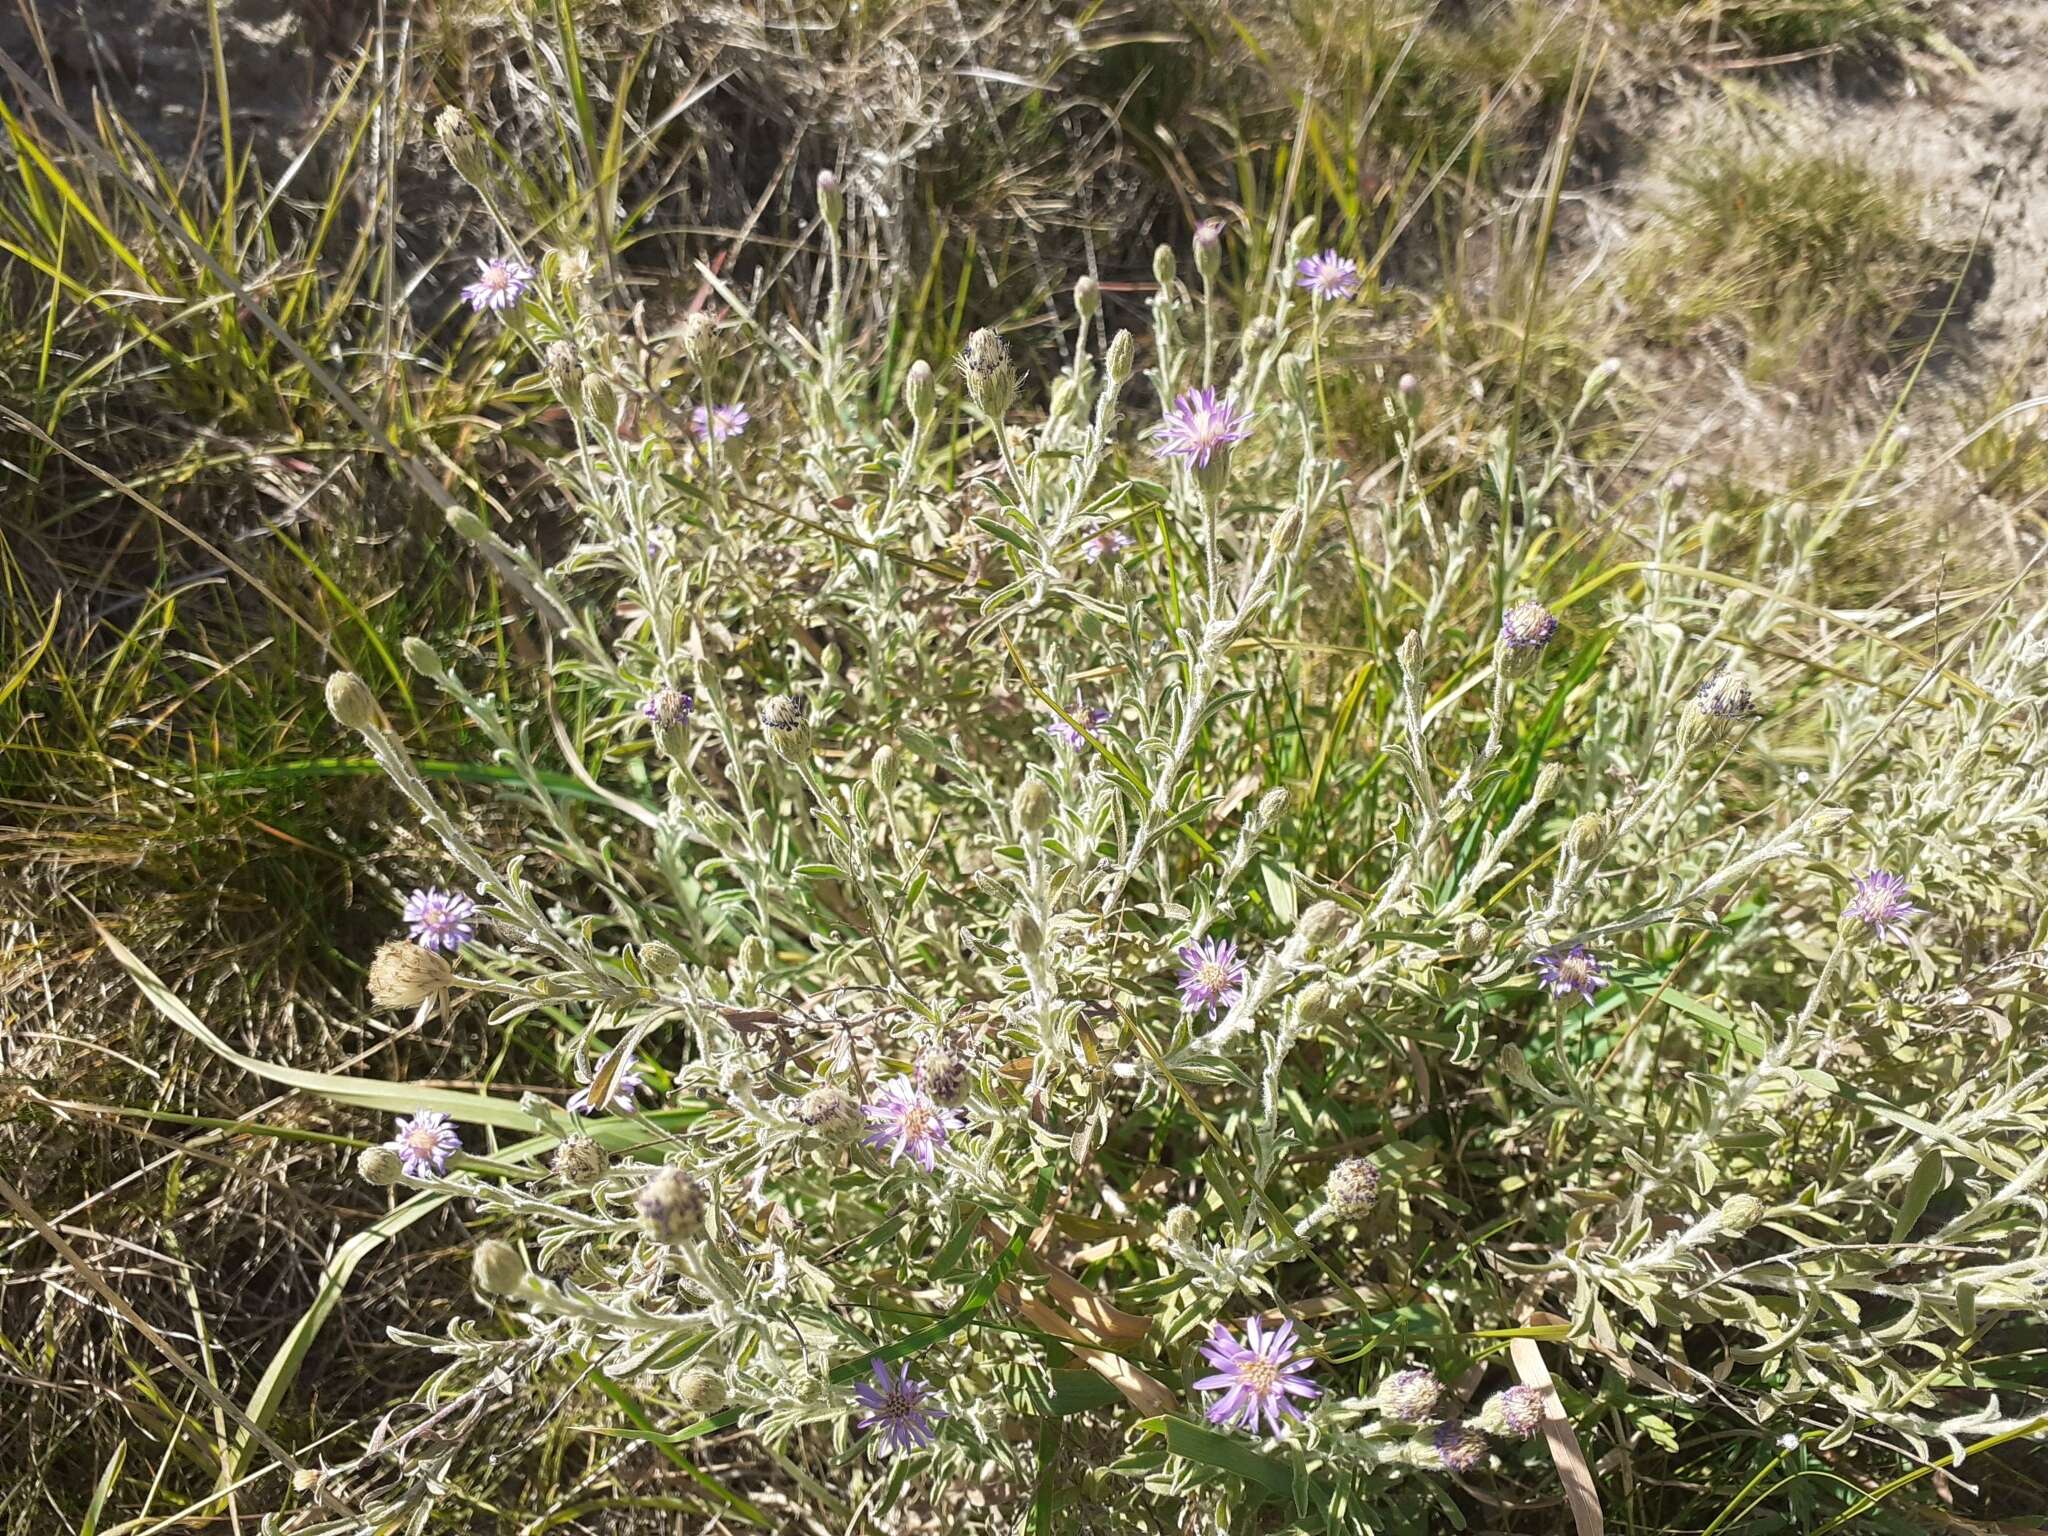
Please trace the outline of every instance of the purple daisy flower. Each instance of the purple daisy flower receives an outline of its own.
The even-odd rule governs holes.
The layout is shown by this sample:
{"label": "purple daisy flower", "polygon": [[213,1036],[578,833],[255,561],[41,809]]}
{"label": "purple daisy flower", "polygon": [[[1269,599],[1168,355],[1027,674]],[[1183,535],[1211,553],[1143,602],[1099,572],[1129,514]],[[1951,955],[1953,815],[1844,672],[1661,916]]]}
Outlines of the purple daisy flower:
{"label": "purple daisy flower", "polygon": [[877,1149],[890,1148],[889,1162],[892,1166],[906,1154],[926,1173],[934,1170],[936,1150],[945,1144],[951,1134],[965,1127],[959,1111],[938,1105],[909,1078],[903,1076],[880,1088],[876,1101],[862,1107],[871,1128],[863,1138],[864,1145]]}
{"label": "purple daisy flower", "polygon": [[461,290],[461,297],[477,314],[486,311],[501,312],[519,302],[534,282],[534,270],[516,255],[478,261],[478,279]]}
{"label": "purple daisy flower", "polygon": [[594,1109],[591,1095],[594,1085],[588,1083],[571,1096],[567,1103],[567,1110],[573,1114],[610,1113],[621,1114],[633,1112],[638,1108],[638,1095],[646,1085],[640,1075],[630,1070],[624,1070],[614,1078],[609,1097]]}
{"label": "purple daisy flower", "polygon": [[1523,601],[1513,605],[1503,612],[1500,631],[1503,643],[1511,650],[1520,651],[1538,650],[1548,644],[1558,628],[1558,620],[1543,604],[1533,601]]}
{"label": "purple daisy flower", "polygon": [[449,1116],[439,1111],[423,1110],[410,1118],[398,1117],[396,1135],[386,1146],[398,1155],[406,1175],[415,1179],[444,1174],[449,1159],[461,1149],[459,1137]]}
{"label": "purple daisy flower", "polygon": [[1334,250],[1326,250],[1318,255],[1300,260],[1297,265],[1298,286],[1309,290],[1319,302],[1336,302],[1352,298],[1358,290],[1360,283],[1359,267],[1355,261],[1341,256]]}
{"label": "purple daisy flower", "polygon": [[1097,563],[1121,553],[1135,546],[1136,539],[1123,529],[1114,527],[1096,532],[1080,547],[1085,559],[1091,563]]}
{"label": "purple daisy flower", "polygon": [[1858,920],[1872,930],[1882,942],[1895,942],[1903,938],[1905,921],[1920,911],[1907,900],[1907,883],[1902,877],[1874,867],[1865,871],[1856,881],[1853,894],[1844,911],[1844,917]]}
{"label": "purple daisy flower", "polygon": [[1178,979],[1184,1007],[1189,1012],[1204,1007],[1212,1019],[1222,1010],[1234,1005],[1242,995],[1246,970],[1233,941],[1208,940],[1183,946],[1176,953],[1184,968]]}
{"label": "purple daisy flower", "polygon": [[1593,1001],[1605,979],[1605,965],[1583,946],[1573,946],[1568,952],[1538,955],[1535,962],[1544,983],[1554,998],[1562,998],[1576,993],[1588,1002]]}
{"label": "purple daisy flower", "polygon": [[1256,1315],[1244,1323],[1247,1344],[1241,1345],[1221,1323],[1213,1324],[1210,1342],[1199,1351],[1216,1370],[1192,1383],[1198,1391],[1221,1391],[1223,1395],[1207,1409],[1206,1418],[1213,1424],[1237,1423],[1256,1432],[1262,1418],[1269,1434],[1285,1436],[1287,1420],[1301,1418],[1301,1411],[1292,1398],[1318,1398],[1322,1391],[1305,1377],[1314,1361],[1299,1348],[1292,1322],[1284,1319],[1269,1333]]}
{"label": "purple daisy flower", "polygon": [[[1079,751],[1088,745],[1087,737],[1065,718],[1057,716],[1042,728],[1043,732],[1072,750]],[[1089,707],[1077,699],[1073,714],[1091,730],[1099,729],[1111,719],[1111,711],[1101,706]]]}
{"label": "purple daisy flower", "polygon": [[1212,458],[1226,453],[1229,447],[1249,436],[1249,415],[1239,411],[1229,398],[1218,399],[1213,387],[1182,393],[1155,432],[1162,455],[1185,459],[1198,469],[1208,469]]}
{"label": "purple daisy flower", "polygon": [[669,686],[664,686],[657,689],[640,702],[638,709],[642,716],[659,729],[673,729],[681,726],[689,717],[694,707],[693,696]]}
{"label": "purple daisy flower", "polygon": [[460,893],[429,888],[414,890],[403,908],[403,921],[409,926],[411,939],[423,948],[441,950],[451,954],[476,937],[475,919],[478,909],[474,901]]}
{"label": "purple daisy flower", "polygon": [[712,406],[698,405],[691,414],[691,432],[701,441],[707,438],[721,442],[741,435],[750,422],[750,414],[743,404]]}
{"label": "purple daisy flower", "polygon": [[931,1386],[912,1377],[907,1366],[892,1371],[888,1363],[878,1358],[871,1362],[874,1383],[862,1382],[854,1387],[854,1397],[869,1411],[856,1422],[860,1429],[878,1429],[885,1449],[901,1452],[929,1445],[935,1436],[933,1421],[949,1416],[934,1400]]}

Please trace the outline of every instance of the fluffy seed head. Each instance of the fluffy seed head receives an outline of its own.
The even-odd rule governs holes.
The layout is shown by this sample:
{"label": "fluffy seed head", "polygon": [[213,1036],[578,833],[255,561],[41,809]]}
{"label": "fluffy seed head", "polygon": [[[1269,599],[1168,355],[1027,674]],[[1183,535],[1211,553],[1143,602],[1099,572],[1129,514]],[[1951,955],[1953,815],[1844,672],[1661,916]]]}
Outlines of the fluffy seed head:
{"label": "fluffy seed head", "polygon": [[491,1295],[511,1295],[521,1287],[527,1275],[527,1265],[519,1250],[510,1243],[497,1239],[486,1239],[474,1249],[472,1265],[474,1279],[480,1289]]}
{"label": "fluffy seed head", "polygon": [[564,1139],[555,1152],[551,1165],[553,1173],[563,1184],[578,1188],[593,1187],[610,1169],[610,1156],[591,1136],[577,1134]]}
{"label": "fluffy seed head", "polygon": [[1402,1423],[1419,1424],[1436,1417],[1445,1389],[1434,1373],[1422,1368],[1408,1368],[1390,1375],[1378,1387],[1375,1399],[1379,1412],[1386,1418]]}
{"label": "fluffy seed head", "polygon": [[379,1007],[395,1009],[410,1008],[445,992],[453,982],[453,968],[441,954],[407,940],[391,940],[379,947],[369,968],[368,985],[373,1003]]}
{"label": "fluffy seed head", "polygon": [[649,1180],[636,1197],[635,1205],[642,1230],[655,1241],[672,1246],[680,1246],[699,1237],[703,1234],[708,1201],[703,1187],[680,1168],[668,1167]]}
{"label": "fluffy seed head", "polygon": [[704,1367],[694,1367],[685,1372],[677,1387],[678,1400],[685,1409],[703,1415],[716,1414],[726,1405],[727,1391],[723,1380],[717,1372]]}
{"label": "fluffy seed head", "polygon": [[1340,1216],[1353,1219],[1361,1218],[1371,1212],[1376,1203],[1381,1177],[1376,1165],[1361,1156],[1342,1160],[1333,1169],[1326,1183],[1326,1196],[1332,1209]]}

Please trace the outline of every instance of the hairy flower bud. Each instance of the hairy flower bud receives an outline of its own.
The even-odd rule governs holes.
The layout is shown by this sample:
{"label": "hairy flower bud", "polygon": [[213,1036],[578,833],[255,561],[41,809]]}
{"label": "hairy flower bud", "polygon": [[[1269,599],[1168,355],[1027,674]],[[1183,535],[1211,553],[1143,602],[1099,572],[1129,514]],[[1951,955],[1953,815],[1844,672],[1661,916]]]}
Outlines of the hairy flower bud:
{"label": "hairy flower bud", "polygon": [[499,1239],[487,1239],[477,1245],[472,1258],[473,1276],[478,1287],[487,1294],[503,1296],[511,1295],[520,1289],[528,1274],[527,1263],[517,1248],[510,1243]]}
{"label": "hairy flower bud", "polygon": [[967,1065],[960,1057],[945,1047],[935,1045],[926,1048],[920,1055],[915,1068],[915,1083],[933,1102],[944,1108],[957,1107],[966,1100],[969,1080]]}
{"label": "hairy flower bud", "polygon": [[1277,383],[1282,393],[1291,399],[1298,400],[1305,397],[1308,378],[1307,360],[1297,351],[1284,354],[1279,360],[1276,372]]}
{"label": "hairy flower bud", "polygon": [[338,671],[330,675],[325,687],[326,701],[331,714],[344,727],[360,732],[368,732],[378,725],[378,710],[374,698],[362,680],[352,672]]}
{"label": "hairy flower bud", "polygon": [[1338,1017],[1341,1011],[1336,991],[1329,983],[1317,979],[1303,988],[1296,998],[1297,1013],[1304,1022],[1314,1025],[1332,1022]]}
{"label": "hairy flower bud", "polygon": [[1457,953],[1464,958],[1475,958],[1484,954],[1490,949],[1492,942],[1492,931],[1484,919],[1475,916],[1461,925],[1456,936]]}
{"label": "hairy flower bud", "polygon": [[1055,798],[1049,786],[1041,779],[1033,777],[1024,780],[1013,796],[1012,812],[1018,826],[1026,833],[1037,833],[1049,824],[1056,810]]}
{"label": "hairy flower bud", "polygon": [[1345,938],[1352,926],[1352,915],[1336,901],[1325,899],[1312,904],[1298,921],[1297,930],[1311,950],[1320,951],[1337,945]]}
{"label": "hairy flower bud", "polygon": [[1564,840],[1565,853],[1572,859],[1580,863],[1590,862],[1599,856],[1608,836],[1608,825],[1605,817],[1596,812],[1588,812],[1580,815],[1571,822]]}
{"label": "hairy flower bud", "polygon": [[1412,373],[1404,373],[1397,380],[1396,389],[1403,411],[1412,418],[1420,416],[1423,403],[1423,398],[1420,380]]}
{"label": "hairy flower bud", "polygon": [[913,362],[905,375],[904,394],[913,419],[921,423],[929,419],[935,407],[936,389],[933,373],[930,364],[921,359]]}
{"label": "hairy flower bud", "polygon": [[1286,809],[1290,796],[1285,787],[1277,787],[1266,792],[1258,802],[1255,813],[1257,826],[1262,828],[1268,826]]}
{"label": "hairy flower bud", "polygon": [[638,956],[642,968],[649,975],[658,979],[666,979],[676,974],[681,969],[682,957],[673,946],[661,940],[650,940],[639,947]]}
{"label": "hairy flower bud", "polygon": [[1161,290],[1169,290],[1174,283],[1177,275],[1177,261],[1170,245],[1162,244],[1155,248],[1153,263],[1153,271],[1155,279]]}
{"label": "hairy flower bud", "polygon": [[395,1185],[403,1174],[403,1164],[400,1156],[387,1145],[378,1144],[364,1148],[358,1155],[356,1166],[359,1176],[372,1186],[387,1187]]}
{"label": "hairy flower bud", "polygon": [[1106,355],[1105,366],[1109,389],[1113,394],[1130,378],[1134,363],[1135,342],[1128,331],[1119,331],[1112,341]]}
{"label": "hairy flower bud", "polygon": [[596,1184],[610,1169],[610,1157],[603,1147],[587,1135],[577,1134],[564,1139],[557,1148],[551,1162],[552,1173],[564,1184],[576,1188],[587,1188]]}
{"label": "hairy flower bud", "polygon": [[808,701],[801,696],[777,695],[766,700],[760,707],[759,718],[771,746],[778,754],[790,761],[797,761],[807,756],[813,740],[814,730],[810,717]]}
{"label": "hairy flower bud", "polygon": [[1382,1176],[1375,1165],[1361,1156],[1341,1160],[1332,1170],[1326,1183],[1325,1194],[1332,1209],[1341,1217],[1351,1219],[1361,1218],[1371,1212],[1376,1202]]}
{"label": "hairy flower bud", "polygon": [[1092,276],[1084,274],[1074,285],[1073,298],[1077,314],[1083,322],[1091,321],[1099,312],[1101,304],[1099,282]]}
{"label": "hairy flower bud", "polygon": [[1520,1046],[1510,1043],[1501,1048],[1497,1055],[1496,1060],[1501,1072],[1508,1080],[1529,1091],[1542,1092],[1541,1085]]}
{"label": "hairy flower bud", "polygon": [[845,200],[839,177],[830,168],[820,172],[816,179],[816,190],[820,214],[829,228],[836,231],[843,220],[845,209]]}
{"label": "hairy flower bud", "polygon": [[680,344],[685,357],[700,371],[706,370],[716,361],[721,349],[717,323],[709,312],[698,310],[687,315],[680,329]]}
{"label": "hairy flower bud", "polygon": [[983,416],[998,422],[1015,399],[1016,377],[1007,346],[993,329],[983,328],[971,333],[958,364],[970,399]]}
{"label": "hairy flower bud", "polygon": [[869,777],[879,794],[886,798],[892,793],[899,779],[899,768],[897,755],[893,747],[885,743],[877,748],[870,762]]}
{"label": "hairy flower bud", "polygon": [[1213,282],[1220,271],[1220,249],[1225,222],[1219,218],[1210,218],[1198,224],[1193,234],[1192,243],[1197,271],[1208,282]]}
{"label": "hairy flower bud", "polygon": [[1036,956],[1042,952],[1044,945],[1044,935],[1042,927],[1038,920],[1028,908],[1020,906],[1012,911],[1009,927],[1012,942],[1019,953],[1025,956]]}
{"label": "hairy flower bud", "polygon": [[727,1391],[722,1378],[716,1372],[704,1367],[694,1367],[684,1373],[678,1384],[677,1393],[678,1401],[686,1410],[707,1416],[719,1412],[727,1402]]}
{"label": "hairy flower bud", "polygon": [[1431,1437],[1431,1443],[1440,1465],[1447,1470],[1459,1473],[1470,1472],[1482,1466],[1490,1453],[1488,1442],[1479,1429],[1466,1422],[1450,1421],[1439,1426]]}
{"label": "hairy flower bud", "polygon": [[1679,731],[1680,753],[1689,753],[1700,744],[1726,735],[1759,714],[1754,690],[1748,678],[1738,671],[1724,668],[1717,670],[1701,683],[1682,714]]}
{"label": "hairy flower bud", "polygon": [[551,388],[562,405],[573,409],[580,403],[585,373],[582,359],[576,347],[568,340],[558,339],[548,344],[543,353],[543,367]]}
{"label": "hairy flower bud", "polygon": [[1421,1368],[1408,1368],[1390,1375],[1381,1382],[1375,1396],[1376,1407],[1383,1417],[1402,1423],[1419,1424],[1436,1417],[1444,1394],[1444,1385],[1431,1371]]}
{"label": "hairy flower bud", "polygon": [[862,1119],[858,1107],[851,1096],[835,1085],[825,1084],[809,1090],[799,1102],[797,1117],[804,1125],[818,1132],[829,1141],[851,1141],[862,1129]]}
{"label": "hairy flower bud", "polygon": [[453,982],[453,969],[444,955],[407,940],[392,940],[381,945],[373,958],[368,975],[368,987],[373,1002],[377,1007],[398,1009],[410,1008],[445,992]]}
{"label": "hairy flower bud", "polygon": [[417,637],[409,636],[401,641],[401,651],[409,665],[417,672],[428,677],[438,679],[445,675],[445,665],[439,655],[429,643]]}
{"label": "hairy flower bud", "polygon": [[1545,1413],[1545,1395],[1540,1389],[1526,1385],[1514,1385],[1497,1392],[1486,1401],[1474,1422],[1487,1434],[1504,1439],[1529,1439],[1540,1430]]}
{"label": "hairy flower bud", "polygon": [[654,1241],[671,1246],[679,1246],[700,1237],[704,1230],[708,1199],[701,1185],[680,1168],[666,1167],[647,1182],[634,1200],[640,1227]]}
{"label": "hairy flower bud", "polygon": [[1727,1198],[1719,1209],[1719,1229],[1730,1235],[1741,1235],[1752,1229],[1764,1218],[1765,1208],[1760,1200],[1746,1193],[1737,1193]]}
{"label": "hairy flower bud", "polygon": [[1160,1235],[1166,1242],[1176,1245],[1184,1245],[1193,1240],[1200,1230],[1200,1217],[1198,1212],[1189,1206],[1176,1205],[1168,1211],[1160,1225]]}

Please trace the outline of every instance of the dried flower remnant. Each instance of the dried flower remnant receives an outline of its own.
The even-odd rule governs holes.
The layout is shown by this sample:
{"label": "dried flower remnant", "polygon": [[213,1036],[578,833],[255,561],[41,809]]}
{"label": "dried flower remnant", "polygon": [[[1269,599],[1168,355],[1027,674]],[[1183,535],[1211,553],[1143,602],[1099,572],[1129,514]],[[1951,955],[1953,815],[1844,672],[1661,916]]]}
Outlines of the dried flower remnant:
{"label": "dried flower remnant", "polygon": [[1375,1206],[1381,1178],[1378,1168],[1366,1158],[1354,1157],[1341,1160],[1331,1172],[1326,1184],[1326,1197],[1332,1209],[1341,1217],[1355,1219],[1369,1214]]}
{"label": "dried flower remnant", "polygon": [[722,442],[741,436],[751,421],[750,413],[742,403],[712,406],[700,405],[695,407],[690,418],[692,434],[700,441],[708,440]]}
{"label": "dried flower remnant", "polygon": [[578,1188],[592,1187],[609,1171],[610,1156],[591,1136],[573,1135],[561,1141],[551,1161],[552,1172],[563,1184]]}
{"label": "dried flower remnant", "polygon": [[876,1099],[861,1109],[870,1127],[862,1142],[877,1150],[887,1149],[891,1166],[907,1155],[925,1173],[935,1169],[937,1148],[944,1146],[952,1133],[963,1128],[965,1122],[958,1111],[939,1105],[908,1078],[899,1078],[879,1088]]}
{"label": "dried flower remnant", "polygon": [[1285,1436],[1288,1422],[1303,1416],[1295,1399],[1314,1399],[1322,1393],[1306,1376],[1314,1361],[1299,1346],[1293,1323],[1284,1319],[1270,1331],[1256,1315],[1244,1323],[1246,1342],[1242,1345],[1222,1323],[1213,1324],[1211,1339],[1199,1352],[1216,1370],[1192,1383],[1196,1390],[1223,1394],[1207,1409],[1206,1418],[1215,1425],[1236,1423],[1255,1432],[1263,1421],[1268,1434]]}
{"label": "dried flower remnant", "polygon": [[879,1357],[870,1363],[874,1382],[855,1385],[854,1396],[867,1411],[857,1421],[857,1428],[877,1430],[883,1449],[900,1452],[929,1446],[935,1436],[934,1421],[949,1416],[935,1400],[930,1385],[911,1376],[908,1366],[893,1368]]}
{"label": "dried flower remnant", "polygon": [[1531,599],[1513,604],[1503,613],[1500,630],[1502,642],[1509,651],[1532,653],[1545,648],[1557,632],[1558,620],[1545,606]]}
{"label": "dried flower remnant", "polygon": [[1230,447],[1250,436],[1249,416],[1238,409],[1228,397],[1219,398],[1213,388],[1206,387],[1181,394],[1155,431],[1161,455],[1183,459],[1196,469],[1222,468],[1227,463]]}
{"label": "dried flower remnant", "polygon": [[967,1064],[956,1054],[940,1045],[923,1051],[916,1063],[915,1082],[938,1105],[955,1108],[965,1101],[968,1084]]}
{"label": "dried flower remnant", "polygon": [[400,1160],[405,1175],[413,1178],[424,1178],[443,1174],[451,1157],[460,1151],[460,1140],[451,1118],[441,1111],[424,1110],[409,1118],[396,1118],[396,1133],[391,1141],[385,1144]]}
{"label": "dried flower remnant", "polygon": [[1234,942],[1227,940],[1208,940],[1183,946],[1176,953],[1184,968],[1178,979],[1185,1011],[1205,1009],[1211,1019],[1240,1000],[1246,971]]}
{"label": "dried flower remnant", "polygon": [[1382,1381],[1375,1395],[1375,1402],[1381,1416],[1399,1423],[1420,1424],[1436,1418],[1445,1390],[1441,1381],[1428,1369],[1409,1368],[1394,1373]]}
{"label": "dried flower remnant", "polygon": [[830,1141],[850,1141],[861,1130],[863,1119],[860,1108],[850,1095],[836,1085],[826,1084],[809,1090],[798,1103],[797,1118],[805,1125]]}
{"label": "dried flower remnant", "polygon": [[1485,1463],[1490,1449],[1484,1433],[1467,1422],[1450,1421],[1439,1426],[1431,1435],[1431,1444],[1441,1465],[1452,1472],[1464,1473],[1476,1470]]}
{"label": "dried flower remnant", "polygon": [[639,713],[659,730],[677,729],[688,720],[694,708],[694,700],[691,695],[670,686],[662,686],[642,700],[638,706]]}
{"label": "dried flower remnant", "polygon": [[1907,900],[1908,888],[1905,878],[1877,868],[1871,868],[1857,878],[1850,900],[1844,908],[1843,919],[1857,921],[1869,929],[1882,941],[1889,943],[1903,941],[1907,921],[1921,910]]}
{"label": "dried flower remnant", "polygon": [[404,1009],[443,995],[453,983],[453,971],[447,960],[433,950],[406,940],[391,940],[380,946],[369,967],[368,986],[372,1001],[378,1007]]}
{"label": "dried flower remnant", "polygon": [[592,1095],[598,1087],[595,1080],[578,1089],[566,1103],[569,1113],[585,1115],[606,1113],[627,1114],[638,1109],[638,1096],[646,1085],[638,1072],[623,1070],[615,1074],[608,1094],[601,1103],[593,1103]]}
{"label": "dried flower remnant", "polygon": [[477,904],[465,895],[436,888],[416,889],[408,899],[402,913],[403,921],[409,926],[413,942],[425,949],[438,949],[452,954],[476,937]]}
{"label": "dried flower remnant", "polygon": [[1594,1000],[1605,980],[1605,964],[1583,946],[1573,946],[1569,951],[1539,955],[1535,962],[1543,984],[1554,998],[1562,998],[1576,994],[1588,1003]]}
{"label": "dried flower remnant", "polygon": [[1315,300],[1321,303],[1333,303],[1348,300],[1355,296],[1360,286],[1360,271],[1356,261],[1341,256],[1334,250],[1326,250],[1317,255],[1301,259],[1297,264],[1297,285],[1311,293]]}
{"label": "dried flower remnant", "polygon": [[516,255],[479,260],[477,279],[462,290],[461,297],[477,313],[488,311],[500,313],[518,303],[531,287],[534,279],[534,270]]}

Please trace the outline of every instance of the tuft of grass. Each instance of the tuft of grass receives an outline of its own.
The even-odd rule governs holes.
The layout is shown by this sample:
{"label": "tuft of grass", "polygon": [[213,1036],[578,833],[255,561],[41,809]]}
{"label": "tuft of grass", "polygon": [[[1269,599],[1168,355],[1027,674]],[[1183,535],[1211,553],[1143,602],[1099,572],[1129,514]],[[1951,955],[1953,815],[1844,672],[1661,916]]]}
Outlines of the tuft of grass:
{"label": "tuft of grass", "polygon": [[1671,346],[1713,340],[1733,347],[1752,381],[1827,387],[1852,373],[1885,364],[1928,336],[1969,256],[1965,246],[1929,234],[1921,199],[1914,189],[1850,158],[1778,152],[1756,154],[1710,151],[1677,162],[1652,224],[1625,260],[1624,296],[1650,337]]}
{"label": "tuft of grass", "polygon": [[1931,6],[1911,0],[1615,0],[1614,11],[1626,26],[1671,29],[1691,45],[1712,51],[1735,50],[1757,60],[1795,62],[1823,54],[1850,54],[1872,60],[1895,52],[1901,45],[1924,40],[1932,34]]}

